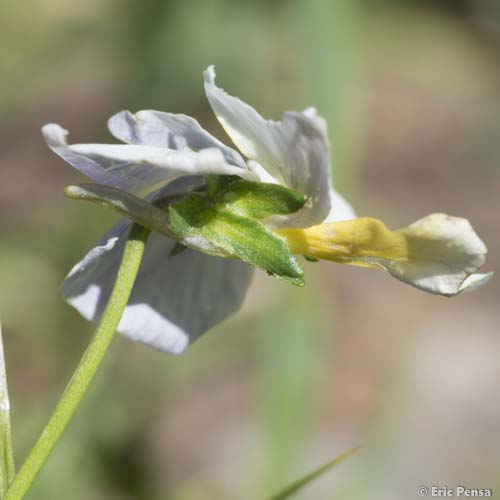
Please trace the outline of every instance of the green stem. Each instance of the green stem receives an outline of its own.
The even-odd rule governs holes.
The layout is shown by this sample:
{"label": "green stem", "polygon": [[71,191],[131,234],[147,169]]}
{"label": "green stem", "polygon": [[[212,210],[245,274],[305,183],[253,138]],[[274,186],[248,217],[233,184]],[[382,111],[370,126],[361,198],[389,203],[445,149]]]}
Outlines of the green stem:
{"label": "green stem", "polygon": [[2,499],[9,485],[13,480],[15,473],[15,467],[12,444],[10,420],[10,405],[8,391],[4,352],[2,334],[0,326],[0,452],[1,456],[0,488],[0,496]]}
{"label": "green stem", "polygon": [[128,240],[125,247],[121,263],[114,286],[107,305],[94,335],[69,383],[42,433],[6,493],[5,500],[21,500],[25,495],[59,439],[89,386],[110,344],[131,293],[150,231],[135,224],[131,230]]}

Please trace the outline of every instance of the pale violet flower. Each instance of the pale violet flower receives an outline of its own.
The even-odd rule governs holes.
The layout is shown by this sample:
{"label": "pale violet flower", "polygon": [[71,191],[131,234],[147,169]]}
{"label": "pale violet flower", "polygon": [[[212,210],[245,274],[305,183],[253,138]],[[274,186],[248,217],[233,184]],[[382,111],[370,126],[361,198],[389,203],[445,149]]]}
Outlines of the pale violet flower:
{"label": "pale violet flower", "polygon": [[[107,122],[111,133],[126,144],[117,145],[91,144],[67,145],[67,132],[55,124],[45,125],[43,133],[49,147],[67,162],[98,184],[114,187],[152,203],[204,189],[205,175],[237,176],[254,182],[278,184],[304,195],[307,202],[297,211],[268,216],[264,222],[294,254],[361,266],[382,268],[398,279],[430,293],[452,296],[464,290],[476,288],[490,278],[491,274],[474,274],[485,261],[486,248],[467,220],[440,214],[430,215],[401,230],[390,231],[377,219],[357,218],[349,203],[333,190],[326,124],[313,108],[285,113],[281,122],[266,120],[251,107],[216,86],[214,69],[210,66],[204,73],[205,92],[215,115],[239,151],[226,146],[206,131],[191,117],[155,111],[119,112]],[[167,352],[180,353],[196,338],[235,311],[241,306],[252,277],[253,267],[217,249],[202,237],[186,237],[181,242],[190,248],[172,257],[177,242],[158,232],[152,232],[133,291],[118,328],[122,334]],[[98,321],[108,300],[131,223],[127,218],[114,226],[103,238],[70,272],[63,285],[65,299],[88,320]]]}

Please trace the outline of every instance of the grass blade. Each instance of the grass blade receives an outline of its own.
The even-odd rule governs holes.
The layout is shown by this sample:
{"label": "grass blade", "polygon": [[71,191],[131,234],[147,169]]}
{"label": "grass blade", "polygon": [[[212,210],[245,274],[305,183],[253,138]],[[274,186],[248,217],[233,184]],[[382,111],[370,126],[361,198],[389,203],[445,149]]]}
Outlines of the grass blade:
{"label": "grass blade", "polygon": [[2,498],[15,475],[15,468],[11,436],[10,419],[10,404],[8,392],[4,353],[2,333],[0,324],[0,490]]}
{"label": "grass blade", "polygon": [[355,447],[345,452],[329,462],[323,465],[301,478],[289,485],[279,492],[271,497],[269,500],[283,500],[288,498],[313,481],[329,471],[350,457],[359,450],[359,447]]}

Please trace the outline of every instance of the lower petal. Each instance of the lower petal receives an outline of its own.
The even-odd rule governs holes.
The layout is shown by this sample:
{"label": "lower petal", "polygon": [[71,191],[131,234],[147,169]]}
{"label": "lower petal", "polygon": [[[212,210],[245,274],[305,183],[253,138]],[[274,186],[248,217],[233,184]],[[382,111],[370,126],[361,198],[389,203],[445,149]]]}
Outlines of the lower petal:
{"label": "lower petal", "polygon": [[278,231],[287,241],[292,252],[306,255],[311,257],[360,266],[382,268],[399,280],[430,293],[448,296],[453,296],[463,291],[475,289],[490,279],[493,273],[475,274],[485,261],[487,249],[466,219],[453,217],[443,214],[432,214],[402,229],[391,231],[381,221],[370,218],[361,218],[340,222],[326,223],[301,230],[286,229]]}
{"label": "lower petal", "polygon": [[[188,249],[170,259],[170,254],[175,242],[157,233],[152,233],[147,244],[144,257],[128,304],[118,327],[118,331],[132,339],[145,343],[162,351],[178,354],[199,336],[238,309],[243,301],[252,276],[252,268],[240,261],[223,259],[206,255]],[[130,226],[127,221],[121,221],[70,272],[62,287],[65,299],[88,320],[98,321],[107,303],[116,275]]]}

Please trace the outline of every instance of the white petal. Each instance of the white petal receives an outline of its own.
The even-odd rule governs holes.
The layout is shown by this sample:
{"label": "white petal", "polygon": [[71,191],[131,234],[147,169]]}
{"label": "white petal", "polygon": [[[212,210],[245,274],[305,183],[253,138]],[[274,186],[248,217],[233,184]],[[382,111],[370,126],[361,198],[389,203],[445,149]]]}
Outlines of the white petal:
{"label": "white petal", "polygon": [[493,276],[494,272],[485,273],[473,274],[467,277],[461,285],[459,292],[470,292],[475,290],[489,281]]}
{"label": "white petal", "polygon": [[405,262],[380,259],[378,264],[386,269],[391,275],[404,282],[430,293],[452,297],[466,290],[470,291],[476,289],[491,278],[492,273],[482,274],[474,274],[485,263],[487,248],[475,232],[467,219],[449,216],[445,214],[435,213],[421,219],[406,228],[398,231],[406,237],[410,250],[410,254]]}
{"label": "white petal", "polygon": [[195,151],[208,148],[216,148],[220,150],[228,164],[247,169],[246,165],[239,153],[225,145],[201,127],[195,119],[186,115],[166,113],[152,110],[144,110],[133,114],[128,111],[122,111],[111,117],[108,122],[108,127],[113,135],[124,142],[130,144],[152,146],[178,150],[187,149]]}
{"label": "white petal", "polygon": [[[152,233],[146,247],[144,258],[130,299],[118,328],[120,333],[163,351],[178,354],[200,335],[221,321],[240,307],[251,279],[252,267],[239,261],[208,256],[188,249],[169,259],[169,254],[173,246],[173,241],[156,233]],[[98,321],[105,307],[114,281],[130,226],[128,222],[120,221],[87,256],[74,267],[63,284],[63,293],[66,300],[88,320]]]}
{"label": "white petal", "polygon": [[330,222],[334,222],[353,219],[356,218],[356,214],[353,208],[349,202],[341,195],[337,192],[331,188],[330,192],[331,208],[330,212],[324,222],[326,223]]}
{"label": "white petal", "polygon": [[132,193],[144,195],[181,176],[214,174],[237,175],[254,178],[254,174],[246,170],[227,164],[220,150],[215,148],[202,149],[198,152],[172,150],[156,147],[127,145],[84,144],[67,145],[66,140],[67,131],[55,124],[50,124],[43,127],[42,131],[50,148],[62,158],[83,173],[99,183],[109,185]]}
{"label": "white petal", "polygon": [[69,132],[56,124],[51,123],[42,127],[42,133],[47,144],[55,153],[86,176],[98,183],[108,185],[126,190],[130,182],[124,177],[113,172],[109,172],[106,170],[94,160],[80,156],[69,149],[66,139]]}
{"label": "white petal", "polygon": [[276,179],[269,174],[267,170],[262,167],[259,163],[253,160],[249,160],[247,164],[249,169],[258,176],[258,181],[263,183],[276,184],[280,184],[277,179]]}
{"label": "white petal", "polygon": [[295,227],[306,227],[323,222],[330,210],[330,201],[328,193],[331,185],[330,162],[326,133],[326,122],[317,115],[314,109],[310,108],[303,112],[286,112],[281,122],[266,120],[251,107],[239,99],[229,95],[215,85],[215,73],[212,65],[204,73],[205,89],[207,97],[219,121],[239,150],[248,158],[256,161],[266,169],[269,174],[281,184],[296,190],[309,197],[309,201],[303,209],[296,214],[292,214],[287,220],[287,225]]}

